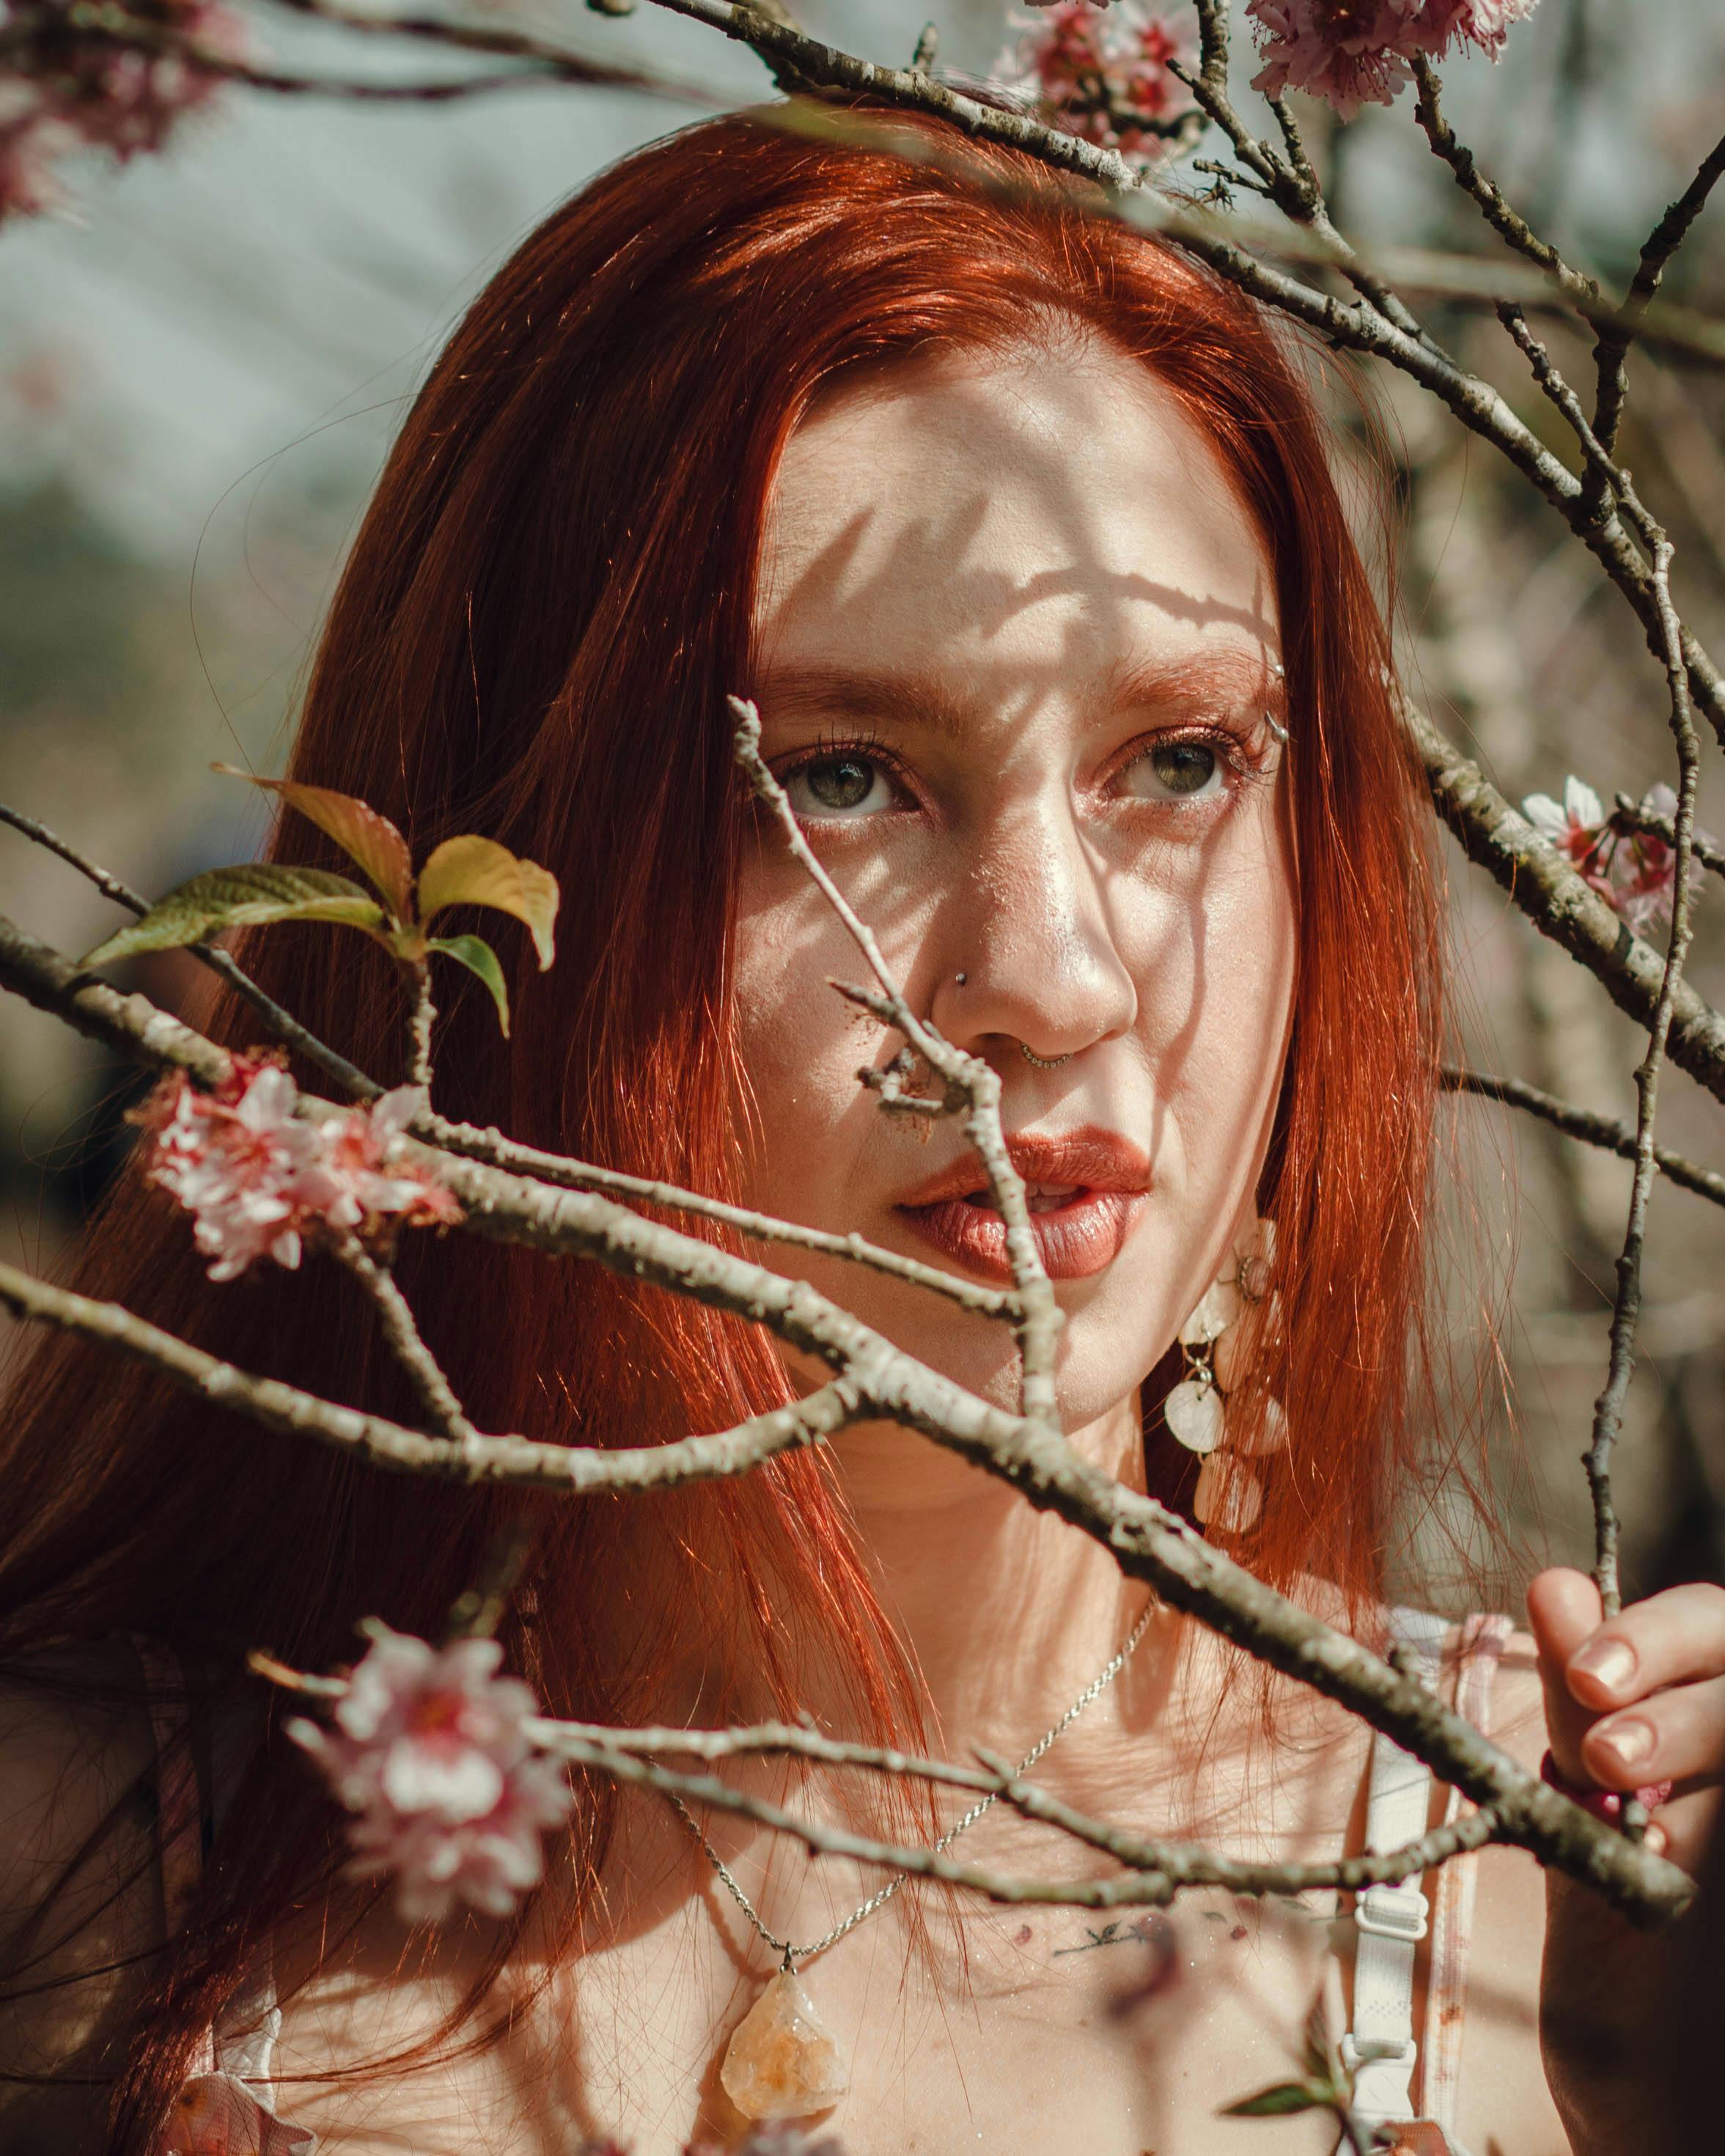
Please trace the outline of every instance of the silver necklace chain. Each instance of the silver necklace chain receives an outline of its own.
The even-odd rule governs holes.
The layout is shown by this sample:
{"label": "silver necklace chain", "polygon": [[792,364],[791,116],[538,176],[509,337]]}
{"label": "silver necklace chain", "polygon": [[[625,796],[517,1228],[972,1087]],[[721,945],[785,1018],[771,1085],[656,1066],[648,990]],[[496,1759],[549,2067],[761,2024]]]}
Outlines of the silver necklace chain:
{"label": "silver necklace chain", "polygon": [[[782,1967],[788,1970],[829,1948],[894,1897],[915,1874],[902,1871],[824,1936],[802,1948],[771,1933],[701,1827],[677,1794],[666,1790],[668,1799],[699,1843],[724,1885],[759,1937],[782,1958]],[[1015,1775],[1022,1776],[1035,1764],[1070,1725],[1113,1681],[1138,1645],[1158,1605],[1153,1597],[1141,1614],[1121,1649],[1016,1767]],[[992,1791],[982,1797],[932,1846],[931,1854],[941,1855],[999,1799],[999,1791]]]}

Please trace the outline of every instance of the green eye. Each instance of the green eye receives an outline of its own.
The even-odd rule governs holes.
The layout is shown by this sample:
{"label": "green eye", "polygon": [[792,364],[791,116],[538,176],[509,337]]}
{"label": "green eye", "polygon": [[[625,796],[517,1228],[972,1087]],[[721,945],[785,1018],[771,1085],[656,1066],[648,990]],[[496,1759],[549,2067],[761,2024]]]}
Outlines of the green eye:
{"label": "green eye", "polygon": [[889,806],[891,791],[881,767],[870,757],[852,752],[840,752],[819,757],[803,766],[786,782],[788,796],[797,813],[817,816],[845,814]]}
{"label": "green eye", "polygon": [[1203,742],[1176,741],[1158,743],[1135,759],[1122,775],[1122,791],[1133,797],[1149,799],[1189,798],[1213,792],[1221,773],[1218,751]]}

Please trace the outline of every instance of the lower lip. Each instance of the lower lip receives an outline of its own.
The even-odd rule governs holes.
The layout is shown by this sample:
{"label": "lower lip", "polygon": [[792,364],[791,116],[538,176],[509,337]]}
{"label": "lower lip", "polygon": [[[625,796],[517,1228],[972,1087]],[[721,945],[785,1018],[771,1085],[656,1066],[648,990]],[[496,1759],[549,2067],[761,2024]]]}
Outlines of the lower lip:
{"label": "lower lip", "polygon": [[[1110,1265],[1123,1247],[1145,1194],[1087,1189],[1057,1209],[1031,1212],[1029,1221],[1044,1270],[1052,1281],[1093,1276]],[[927,1205],[897,1209],[911,1227],[947,1257],[969,1272],[990,1281],[1010,1282],[1011,1271],[1007,1255],[1005,1223],[999,1212],[953,1199]]]}

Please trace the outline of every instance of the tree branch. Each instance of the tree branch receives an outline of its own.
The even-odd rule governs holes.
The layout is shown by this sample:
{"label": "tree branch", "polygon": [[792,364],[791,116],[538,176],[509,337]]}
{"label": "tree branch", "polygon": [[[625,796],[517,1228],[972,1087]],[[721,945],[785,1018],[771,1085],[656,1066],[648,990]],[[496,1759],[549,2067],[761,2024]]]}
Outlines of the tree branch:
{"label": "tree branch", "polygon": [[770,1411],[725,1431],[676,1440],[665,1445],[610,1451],[552,1444],[516,1435],[432,1435],[315,1396],[279,1380],[252,1375],[142,1320],[118,1305],[91,1300],[0,1263],[0,1303],[18,1318],[40,1323],[119,1350],[218,1407],[245,1415],[279,1434],[303,1437],[362,1458],[374,1468],[470,1482],[497,1482],[552,1489],[573,1496],[642,1491],[743,1473],[786,1450],[815,1444],[858,1417],[855,1391],[838,1380],[790,1406]]}
{"label": "tree branch", "polygon": [[[1540,931],[1597,975],[1616,1004],[1644,1025],[1651,1025],[1666,983],[1666,963],[1653,947],[1632,934],[1626,923],[1491,786],[1477,765],[1466,758],[1405,699],[1402,711],[1419,752],[1435,805],[1471,860],[1486,870]],[[1717,1096],[1725,1101],[1725,1018],[1682,981],[1673,986],[1670,1059]]]}
{"label": "tree branch", "polygon": [[1634,1178],[1623,1249],[1616,1262],[1617,1286],[1610,1329],[1609,1363],[1606,1384],[1596,1401],[1591,1441],[1584,1460],[1595,1512],[1596,1553],[1594,1575],[1608,1620],[1621,1608],[1618,1560],[1619,1525],[1611,1494],[1610,1463],[1634,1362],[1634,1344],[1641,1300],[1641,1265],[1646,1216],[1656,1166],[1654,1132],[1659,1075],[1671,1031],[1684,963],[1692,937],[1689,872],[1700,757],[1678,621],[1668,588],[1672,549],[1662,533],[1655,543],[1654,577],[1666,629],[1666,669],[1679,767],[1671,939],[1645,1055],[1635,1073],[1638,1102]]}
{"label": "tree branch", "polygon": [[1440,77],[1430,58],[1417,54],[1412,63],[1416,85],[1415,116],[1435,153],[1450,167],[1459,187],[1473,201],[1488,225],[1511,249],[1547,274],[1563,296],[1584,311],[1598,306],[1602,296],[1597,282],[1571,267],[1555,247],[1534,233],[1524,218],[1511,206],[1500,188],[1480,171],[1472,152],[1461,143],[1441,111]]}
{"label": "tree branch", "polygon": [[[1445,1065],[1439,1075],[1447,1090],[1497,1101],[1535,1116],[1574,1139],[1632,1160],[1637,1158],[1636,1130],[1621,1122],[1577,1107],[1521,1081]],[[1661,1146],[1654,1147],[1654,1159],[1660,1171],[1673,1183],[1725,1206],[1725,1174],[1700,1166]]]}
{"label": "tree branch", "polygon": [[[365,1101],[380,1096],[382,1088],[319,1040],[266,994],[219,945],[201,943],[188,947],[192,954],[231,987],[259,1014],[273,1036],[317,1066],[355,1098]],[[85,856],[44,824],[0,802],[0,821],[54,854],[89,879],[103,895],[140,916],[148,911],[148,901],[118,878]]]}
{"label": "tree branch", "polygon": [[1017,1297],[1009,1291],[993,1289],[873,1244],[855,1232],[841,1235],[791,1223],[660,1181],[603,1168],[512,1141],[494,1128],[481,1129],[427,1111],[414,1120],[413,1132],[429,1145],[562,1188],[593,1190],[711,1219],[757,1240],[781,1243],[853,1262],[938,1294],[978,1314],[1010,1318],[1017,1314]]}
{"label": "tree branch", "polygon": [[1594,430],[1608,450],[1614,450],[1627,395],[1626,358],[1660,288],[1666,267],[1687,236],[1725,168],[1725,135],[1703,161],[1685,192],[1670,205],[1643,246],[1625,301],[1615,321],[1602,328],[1594,352],[1597,386]]}
{"label": "tree branch", "polygon": [[465,1446],[477,1435],[438,1361],[423,1338],[411,1308],[390,1271],[376,1260],[355,1234],[347,1229],[331,1237],[331,1254],[357,1280],[376,1309],[386,1342],[409,1378],[436,1430],[458,1446]]}

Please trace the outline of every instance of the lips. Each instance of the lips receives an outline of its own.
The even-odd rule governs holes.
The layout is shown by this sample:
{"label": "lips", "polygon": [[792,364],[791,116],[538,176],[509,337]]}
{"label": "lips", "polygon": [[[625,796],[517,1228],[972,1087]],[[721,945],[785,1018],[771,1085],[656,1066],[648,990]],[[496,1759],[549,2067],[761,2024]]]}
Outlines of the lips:
{"label": "lips", "polygon": [[[1007,1139],[1009,1158],[1026,1186],[1030,1225],[1045,1270],[1051,1280],[1076,1280],[1101,1272],[1119,1255],[1151,1185],[1151,1163],[1142,1150],[1119,1134],[1092,1127],[1060,1136],[1021,1133]],[[993,1204],[979,1156],[973,1152],[917,1185],[896,1208],[909,1226],[952,1262],[987,1280],[1009,1281],[1004,1221]]]}

